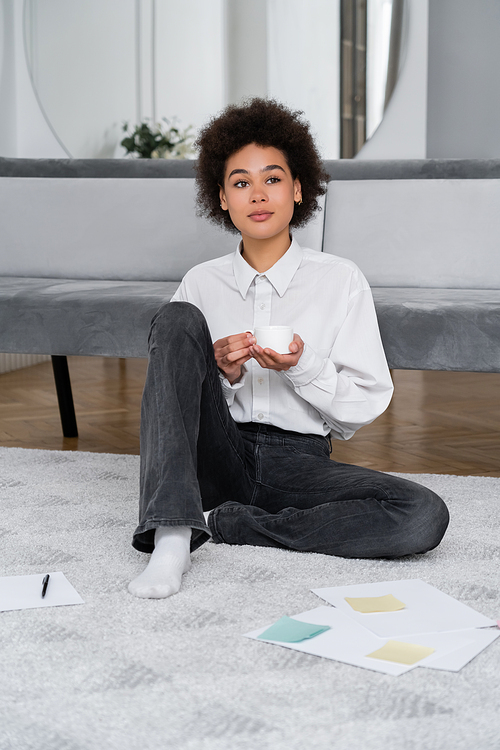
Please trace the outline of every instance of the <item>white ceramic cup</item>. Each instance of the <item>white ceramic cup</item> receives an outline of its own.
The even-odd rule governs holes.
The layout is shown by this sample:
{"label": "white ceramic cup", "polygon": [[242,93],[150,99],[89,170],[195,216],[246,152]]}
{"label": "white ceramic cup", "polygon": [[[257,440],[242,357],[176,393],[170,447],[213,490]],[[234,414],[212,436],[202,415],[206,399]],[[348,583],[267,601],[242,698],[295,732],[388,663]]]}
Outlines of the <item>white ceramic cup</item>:
{"label": "white ceramic cup", "polygon": [[290,354],[289,345],[293,340],[293,331],[292,327],[286,326],[265,326],[255,328],[253,334],[257,340],[257,344],[264,349],[269,348],[280,354]]}

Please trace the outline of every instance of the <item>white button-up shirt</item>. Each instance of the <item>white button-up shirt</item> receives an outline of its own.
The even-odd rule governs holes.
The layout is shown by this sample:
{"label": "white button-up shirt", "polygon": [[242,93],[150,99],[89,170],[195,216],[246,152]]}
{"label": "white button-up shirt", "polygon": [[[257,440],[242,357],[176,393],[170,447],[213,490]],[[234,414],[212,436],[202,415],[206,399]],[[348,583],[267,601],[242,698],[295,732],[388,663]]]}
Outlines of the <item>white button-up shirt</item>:
{"label": "white button-up shirt", "polygon": [[275,325],[290,325],[306,344],[296,366],[281,372],[264,369],[253,358],[245,364],[243,377],[233,385],[221,374],[223,391],[234,421],[268,424],[305,434],[331,435],[338,439],[349,439],[358,428],[371,422],[386,409],[391,399],[393,388],[380,337],[372,296],[367,281],[354,263],[347,259],[303,248],[294,239],[289,249],[275,265],[264,273],[259,273],[246,262],[238,248],[235,253],[197,265],[186,274],[172,300],[190,302],[199,308],[206,317],[213,341],[262,326]]}

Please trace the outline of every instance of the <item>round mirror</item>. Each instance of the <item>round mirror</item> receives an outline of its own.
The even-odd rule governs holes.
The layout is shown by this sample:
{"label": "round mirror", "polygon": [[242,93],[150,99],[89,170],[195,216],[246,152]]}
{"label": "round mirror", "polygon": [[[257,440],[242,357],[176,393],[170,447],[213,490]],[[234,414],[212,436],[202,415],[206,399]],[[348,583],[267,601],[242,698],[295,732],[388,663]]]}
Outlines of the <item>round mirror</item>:
{"label": "round mirror", "polygon": [[24,32],[26,56],[34,90],[41,108],[50,126],[68,155],[74,157],[114,157],[123,121],[136,119],[135,22],[135,0],[101,0],[97,2],[61,2],[57,0],[24,0]]}
{"label": "round mirror", "polygon": [[384,113],[393,93],[404,58],[406,47],[408,13],[405,0],[341,0],[341,119],[340,158],[351,158],[356,155],[367,140],[371,138],[383,119]]}

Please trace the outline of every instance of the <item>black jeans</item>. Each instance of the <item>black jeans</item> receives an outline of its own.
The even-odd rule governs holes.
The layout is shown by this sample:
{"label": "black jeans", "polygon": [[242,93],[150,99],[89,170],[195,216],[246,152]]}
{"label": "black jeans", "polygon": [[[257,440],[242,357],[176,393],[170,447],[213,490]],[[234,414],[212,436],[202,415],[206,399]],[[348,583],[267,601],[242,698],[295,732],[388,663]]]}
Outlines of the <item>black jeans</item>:
{"label": "black jeans", "polygon": [[[178,302],[165,304],[153,318],[149,340],[150,359],[142,403],[140,507],[139,525],[134,534],[133,547],[149,553],[154,547],[154,528],[163,525],[192,526],[192,550],[212,536],[217,543],[257,545],[359,558],[395,557],[428,551],[439,544],[450,520],[446,506],[436,494],[419,484],[383,473],[330,460],[328,438],[316,435],[305,435],[255,423],[238,424],[233,420],[223,394],[208,326],[202,313],[190,303]],[[207,529],[202,511],[213,509]]]}

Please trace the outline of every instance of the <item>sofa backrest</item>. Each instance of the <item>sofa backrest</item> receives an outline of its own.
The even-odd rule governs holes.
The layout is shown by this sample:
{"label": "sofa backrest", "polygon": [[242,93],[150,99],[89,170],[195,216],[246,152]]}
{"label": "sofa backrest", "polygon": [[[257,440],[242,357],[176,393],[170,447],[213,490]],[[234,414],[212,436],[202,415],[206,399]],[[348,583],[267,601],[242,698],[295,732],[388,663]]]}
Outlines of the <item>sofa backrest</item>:
{"label": "sofa backrest", "polygon": [[[193,178],[110,178],[0,177],[0,275],[29,277],[180,281],[188,269],[199,263],[235,251],[239,236],[221,230],[195,215],[195,191]],[[324,215],[320,214],[316,220],[296,234],[298,242],[321,251]]]}
{"label": "sofa backrest", "polygon": [[[69,278],[178,281],[193,264],[234,251],[239,236],[226,233],[195,216],[193,162],[161,160],[41,160],[0,158],[0,275]],[[350,258],[359,264],[373,286],[500,288],[500,160],[405,160],[370,162],[344,160],[324,162],[330,177],[326,208],[304,229],[294,233],[301,245]]]}
{"label": "sofa backrest", "polygon": [[349,258],[358,264],[373,287],[411,287],[500,289],[500,179],[385,179],[333,180],[328,185],[323,251]]}

